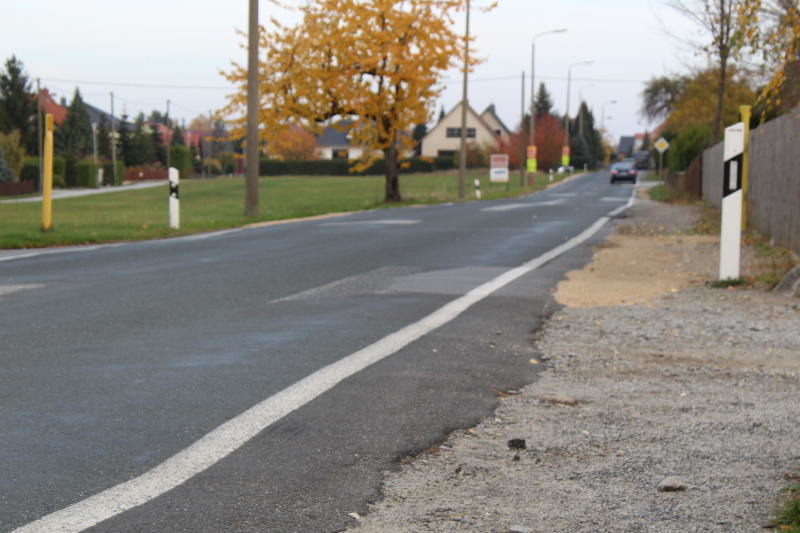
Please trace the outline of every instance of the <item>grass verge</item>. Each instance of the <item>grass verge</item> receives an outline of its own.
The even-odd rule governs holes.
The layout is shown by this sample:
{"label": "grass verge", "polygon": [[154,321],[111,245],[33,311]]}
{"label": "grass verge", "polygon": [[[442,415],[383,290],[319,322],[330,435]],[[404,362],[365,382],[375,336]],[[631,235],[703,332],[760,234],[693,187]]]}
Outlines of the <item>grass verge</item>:
{"label": "grass verge", "polygon": [[[431,204],[458,200],[458,177],[454,172],[420,175],[404,175],[399,179],[404,202],[384,204],[384,177],[272,177],[259,179],[260,216],[246,219],[243,214],[244,178],[191,179],[181,182],[181,230],[171,230],[168,226],[167,186],[58,200],[53,202],[53,231],[41,232],[41,206],[40,202],[0,204],[0,248],[23,248],[96,243],[161,238],[236,227],[252,223],[299,218],[333,213],[374,209],[416,204]],[[468,172],[466,183],[466,200],[475,199],[473,180],[479,179],[483,198],[488,199],[519,196],[544,188],[549,183],[547,174],[537,174],[532,185],[521,186],[518,173],[512,173],[508,184],[490,182],[487,171]],[[554,177],[557,182],[567,176]]]}
{"label": "grass verge", "polygon": [[[800,533],[800,482],[784,490],[785,496],[776,510],[775,515],[770,524],[774,530],[789,533]],[[785,475],[790,479],[797,481],[800,480],[800,473],[793,473]]]}

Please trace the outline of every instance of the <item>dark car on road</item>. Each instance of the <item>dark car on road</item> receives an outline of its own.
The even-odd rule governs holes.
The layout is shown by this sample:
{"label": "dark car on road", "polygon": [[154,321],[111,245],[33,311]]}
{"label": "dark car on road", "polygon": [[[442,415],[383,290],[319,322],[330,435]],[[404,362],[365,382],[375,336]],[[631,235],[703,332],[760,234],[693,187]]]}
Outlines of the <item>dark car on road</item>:
{"label": "dark car on road", "polygon": [[617,181],[629,181],[636,184],[637,176],[637,172],[634,162],[625,161],[612,164],[610,170],[611,175],[610,178],[611,185]]}

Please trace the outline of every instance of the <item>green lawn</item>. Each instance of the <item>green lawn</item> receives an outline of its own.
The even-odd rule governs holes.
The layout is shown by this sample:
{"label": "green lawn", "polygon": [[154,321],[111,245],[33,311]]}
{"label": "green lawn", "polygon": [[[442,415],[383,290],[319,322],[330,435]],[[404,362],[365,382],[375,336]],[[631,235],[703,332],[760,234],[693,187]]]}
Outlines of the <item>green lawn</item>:
{"label": "green lawn", "polygon": [[[382,208],[403,205],[457,201],[458,175],[450,172],[424,175],[401,175],[402,204],[384,204],[384,177],[279,177],[261,178],[259,182],[260,216],[252,219],[243,217],[244,178],[190,179],[181,182],[181,230],[168,229],[168,209],[167,186],[154,188],[57,200],[53,202],[53,232],[41,232],[41,203],[0,204],[0,248],[22,248],[160,238],[240,226],[250,223],[312,216],[330,213]],[[467,176],[466,199],[475,199],[473,180],[479,178],[484,199],[515,196],[543,188],[549,180],[545,174],[537,174],[534,186],[521,188],[518,171],[512,173],[509,185],[489,183],[488,171],[471,171]]]}

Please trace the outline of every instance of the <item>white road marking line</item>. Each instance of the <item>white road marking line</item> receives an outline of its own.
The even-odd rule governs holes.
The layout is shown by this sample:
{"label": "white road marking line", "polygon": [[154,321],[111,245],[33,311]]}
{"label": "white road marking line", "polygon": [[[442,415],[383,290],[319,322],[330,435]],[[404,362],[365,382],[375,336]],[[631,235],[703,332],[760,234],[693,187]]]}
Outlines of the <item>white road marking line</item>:
{"label": "white road marking line", "polygon": [[627,200],[626,198],[622,197],[623,198],[617,197],[605,197],[601,198],[601,201],[606,202],[626,202]]}
{"label": "white road marking line", "polygon": [[24,290],[35,289],[41,288],[45,286],[44,284],[29,284],[25,285],[0,285],[0,297]]}
{"label": "white road marking line", "polygon": [[450,302],[423,318],[338,361],[320,369],[219,426],[188,447],[141,475],[16,529],[11,533],[35,533],[43,531],[57,531],[63,533],[79,532],[126,511],[141,505],[180,485],[223,459],[272,424],[315,399],[347,378],[393,354],[419,338],[453,320],[462,313],[494,292],[570,250],[593,236],[608,222],[610,217],[633,203],[633,196],[627,205],[619,207],[607,216],[602,217],[578,235],[523,265],[509,270]]}
{"label": "white road marking line", "polygon": [[564,203],[565,200],[557,199],[555,200],[544,201],[538,202],[516,203],[504,204],[490,207],[486,207],[481,209],[482,212],[487,212],[504,211],[523,208],[560,205]]}
{"label": "white road marking line", "polygon": [[0,262],[39,256],[42,255],[47,255],[70,252],[78,252],[94,250],[99,248],[99,246],[87,246],[85,247],[77,247],[65,249],[48,250],[46,249],[40,251],[16,254],[0,257]]}
{"label": "white road marking line", "polygon": [[383,219],[379,220],[349,221],[320,223],[319,226],[337,226],[360,225],[411,225],[420,223],[421,221],[417,219]]}
{"label": "white road marking line", "polygon": [[245,228],[236,228],[232,229],[222,230],[207,233],[203,233],[170,239],[172,241],[189,241],[202,240],[223,235],[238,232],[243,230]]}

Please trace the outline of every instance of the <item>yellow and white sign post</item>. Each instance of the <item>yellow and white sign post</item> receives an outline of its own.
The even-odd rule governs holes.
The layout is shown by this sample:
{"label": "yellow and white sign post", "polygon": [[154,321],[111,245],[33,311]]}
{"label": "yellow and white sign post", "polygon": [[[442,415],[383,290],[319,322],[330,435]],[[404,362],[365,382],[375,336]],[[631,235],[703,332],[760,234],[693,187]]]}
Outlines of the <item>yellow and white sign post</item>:
{"label": "yellow and white sign post", "polygon": [[43,162],[42,189],[42,231],[48,231],[52,230],[52,193],[53,171],[53,114],[47,113],[45,119],[45,132]]}
{"label": "yellow and white sign post", "polygon": [[527,172],[532,174],[537,172],[537,148],[534,144],[527,147]]}

